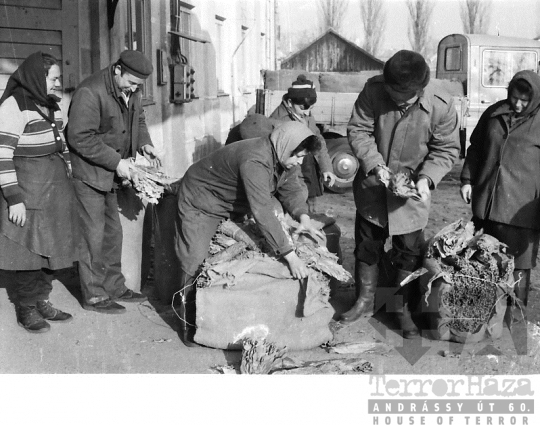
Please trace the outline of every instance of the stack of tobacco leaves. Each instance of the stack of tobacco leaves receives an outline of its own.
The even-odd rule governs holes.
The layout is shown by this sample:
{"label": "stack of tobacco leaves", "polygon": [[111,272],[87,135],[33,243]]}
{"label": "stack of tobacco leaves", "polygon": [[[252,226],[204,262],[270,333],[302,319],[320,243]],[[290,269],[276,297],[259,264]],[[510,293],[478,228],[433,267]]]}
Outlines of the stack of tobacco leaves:
{"label": "stack of tobacco leaves", "polygon": [[166,175],[161,171],[153,167],[136,164],[134,159],[132,157],[130,164],[130,169],[132,174],[137,176],[137,179],[131,182],[135,190],[138,197],[151,203],[157,204],[160,197],[161,198],[166,188],[180,179],[172,177]]}
{"label": "stack of tobacco leaves", "polygon": [[429,246],[427,256],[435,259],[439,264],[442,272],[431,279],[430,283],[437,278],[442,276],[447,283],[451,285],[451,290],[442,293],[441,303],[451,312],[451,320],[449,326],[456,331],[473,333],[478,330],[481,325],[487,324],[498,300],[498,294],[511,292],[508,282],[512,282],[512,275],[514,267],[513,257],[506,253],[506,245],[489,235],[484,234],[480,231],[475,234],[472,222],[465,224],[462,219],[443,228],[432,240]]}
{"label": "stack of tobacco leaves", "polygon": [[[248,259],[266,257],[272,257],[271,250],[255,223],[250,219],[241,224],[234,223],[230,220],[225,220],[219,226],[211,242],[209,250],[210,257],[205,260],[200,274],[197,280],[197,286],[204,287],[211,283],[206,270],[216,264],[237,259]],[[285,219],[281,213],[278,217],[295,247],[297,255],[304,261],[307,266],[325,275],[320,281],[329,281],[328,276],[343,281],[349,280],[352,276],[338,262],[337,256],[329,252],[325,246],[321,246],[307,238],[292,238],[291,234],[299,224],[289,218]],[[291,227],[288,223],[293,223]]]}
{"label": "stack of tobacco leaves", "polygon": [[351,278],[351,274],[338,263],[338,257],[329,251],[325,246],[321,246],[318,241],[314,241],[311,237],[305,236],[297,236],[293,233],[300,224],[293,220],[290,216],[282,214],[277,214],[284,230],[289,235],[291,235],[290,239],[295,247],[295,251],[298,256],[307,266],[339,281],[346,282]]}

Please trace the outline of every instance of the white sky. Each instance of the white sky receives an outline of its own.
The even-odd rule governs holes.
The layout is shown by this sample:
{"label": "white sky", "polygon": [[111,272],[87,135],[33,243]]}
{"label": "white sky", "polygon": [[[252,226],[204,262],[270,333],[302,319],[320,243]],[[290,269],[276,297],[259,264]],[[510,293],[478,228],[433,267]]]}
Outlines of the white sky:
{"label": "white sky", "polygon": [[[488,34],[497,34],[497,29],[500,36],[507,36],[533,38],[540,35],[540,0],[492,0],[492,10]],[[318,27],[318,0],[278,0],[278,5],[283,31],[300,32]],[[386,0],[387,22],[381,52],[388,49],[397,50],[410,48],[408,36],[408,13],[405,0]],[[430,34],[437,42],[446,35],[464,32],[460,15],[460,4],[462,0],[435,0],[435,5],[433,13]],[[348,0],[348,9],[345,24],[342,28],[342,35],[346,38],[361,45],[363,29],[360,17],[360,0]]]}

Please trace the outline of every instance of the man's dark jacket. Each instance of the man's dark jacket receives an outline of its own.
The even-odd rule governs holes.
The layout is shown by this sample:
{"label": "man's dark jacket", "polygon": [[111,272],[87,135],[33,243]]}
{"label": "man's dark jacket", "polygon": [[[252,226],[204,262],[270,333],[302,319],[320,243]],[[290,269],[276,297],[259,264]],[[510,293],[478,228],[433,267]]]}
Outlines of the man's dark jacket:
{"label": "man's dark jacket", "polygon": [[[114,80],[112,67],[108,67],[90,76],[81,83],[74,94],[69,111],[69,120],[67,128],[67,140],[71,153],[71,160],[74,177],[99,190],[108,191],[113,187],[114,173],[121,159],[133,156],[144,145],[152,145],[145,118],[140,90],[130,96],[127,110],[121,94]],[[124,114],[130,113],[131,130],[126,126]]]}

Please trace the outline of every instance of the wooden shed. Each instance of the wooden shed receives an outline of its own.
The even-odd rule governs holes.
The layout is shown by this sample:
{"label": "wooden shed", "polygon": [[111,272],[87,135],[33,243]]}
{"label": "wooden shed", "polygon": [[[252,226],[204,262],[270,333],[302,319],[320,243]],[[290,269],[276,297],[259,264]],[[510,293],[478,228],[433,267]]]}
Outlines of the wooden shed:
{"label": "wooden shed", "polygon": [[378,59],[363,49],[343,37],[332,29],[328,30],[306,47],[284,59],[281,65],[281,69],[299,69],[311,72],[354,72],[370,70],[377,71],[382,71],[385,62]]}

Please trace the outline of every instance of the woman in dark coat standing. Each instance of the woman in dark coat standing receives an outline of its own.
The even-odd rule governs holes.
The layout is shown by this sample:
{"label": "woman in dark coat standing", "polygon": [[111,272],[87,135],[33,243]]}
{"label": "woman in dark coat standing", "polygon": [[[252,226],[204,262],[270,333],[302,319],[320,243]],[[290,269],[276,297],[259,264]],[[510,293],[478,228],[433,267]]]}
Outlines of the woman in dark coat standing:
{"label": "woman in dark coat standing", "polygon": [[301,279],[307,277],[307,268],[295,252],[275,213],[276,198],[291,216],[301,223],[296,232],[304,231],[322,238],[322,233],[314,228],[311,222],[298,174],[299,166],[308,153],[317,151],[320,147],[319,141],[305,125],[290,121],[279,126],[268,136],[240,141],[222,148],[192,165],[183,177],[178,190],[178,210],[179,226],[176,244],[176,250],[181,269],[180,284],[183,343],[189,346],[193,344],[195,313],[195,288],[193,283],[198,270],[208,254],[208,248],[220,222],[234,215],[251,213],[265,238],[275,253],[286,261],[294,278]]}
{"label": "woman in dark coat standing", "polygon": [[14,288],[16,299],[18,323],[29,332],[40,333],[51,329],[47,321],[64,322],[71,320],[72,316],[53,307],[49,301],[49,295],[52,289],[53,271],[71,266],[77,260],[72,225],[73,190],[69,174],[69,157],[62,132],[64,125],[55,91],[60,89],[60,68],[55,58],[48,54],[37,52],[28,57],[9,79],[4,93],[0,101],[0,186],[2,194],[0,198],[0,269],[5,270]]}
{"label": "woman in dark coat standing", "polygon": [[516,320],[523,317],[523,306],[527,305],[531,269],[535,267],[540,235],[540,76],[532,71],[519,71],[509,83],[507,99],[498,102],[491,106],[484,112],[471,136],[466,158],[461,175],[461,196],[466,203],[472,202],[473,219],[477,228],[482,227],[486,233],[491,235],[508,245],[508,252],[515,256],[514,289],[520,305],[512,310]]}

